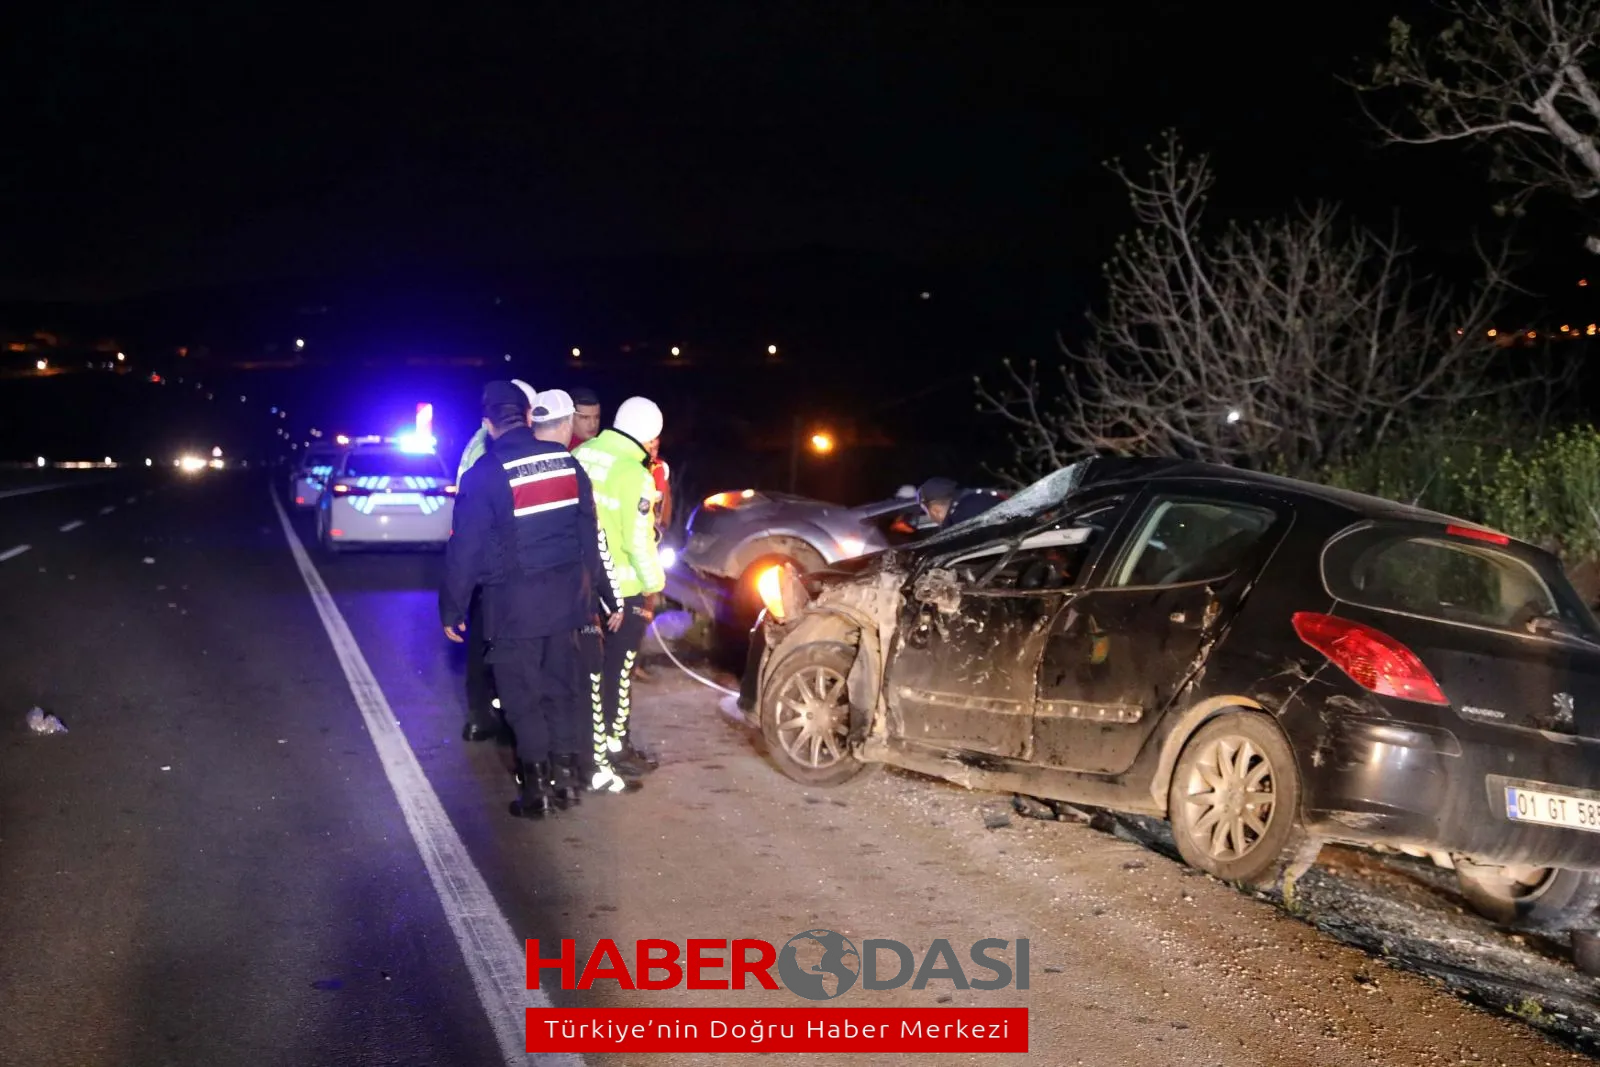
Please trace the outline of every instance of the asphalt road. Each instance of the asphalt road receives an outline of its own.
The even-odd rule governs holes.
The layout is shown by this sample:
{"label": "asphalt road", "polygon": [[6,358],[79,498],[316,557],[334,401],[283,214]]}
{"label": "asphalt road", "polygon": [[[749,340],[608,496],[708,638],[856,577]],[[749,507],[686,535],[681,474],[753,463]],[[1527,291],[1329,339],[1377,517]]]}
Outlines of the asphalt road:
{"label": "asphalt road", "polygon": [[[716,696],[661,663],[634,698],[640,732],[664,760],[641,794],[591,798],[579,810],[539,825],[508,818],[509,781],[494,751],[461,743],[460,662],[437,629],[437,555],[320,556],[306,515],[290,522],[311,553],[297,552],[259,475],[134,471],[0,500],[0,1062],[38,1066],[462,1064],[520,1063],[521,1008],[542,1002],[523,987],[521,939],[764,938],[777,944],[812,926],[926,947],[933,939],[1030,938],[1032,987],[984,993],[936,980],[925,989],[850,994],[849,1005],[924,1007],[1028,1006],[1033,1024],[1029,1054],[941,1056],[943,1062],[1069,1064],[1544,1064],[1583,1059],[1481,997],[1475,1006],[1438,981],[1388,966],[1279,908],[1188,872],[1151,850],[1082,825],[1017,819],[998,830],[984,824],[1006,801],[887,772],[837,792],[806,791],[766,765],[750,732],[717,712]],[[1399,892],[1400,911],[1364,921],[1363,936],[1385,923],[1461,942],[1500,971],[1520,966],[1579,1005],[1594,998],[1594,984],[1459,917],[1447,897],[1430,898],[1425,917]],[[634,991],[548,992],[556,1007],[796,1006],[790,992]],[[754,1063],[752,1055],[598,1053],[587,1064]],[[1368,874],[1321,875],[1323,908],[1344,917],[1373,897],[1338,889]],[[34,704],[61,717],[69,732],[37,737],[23,723]],[[925,1055],[809,1056],[818,1063],[926,1063]]]}

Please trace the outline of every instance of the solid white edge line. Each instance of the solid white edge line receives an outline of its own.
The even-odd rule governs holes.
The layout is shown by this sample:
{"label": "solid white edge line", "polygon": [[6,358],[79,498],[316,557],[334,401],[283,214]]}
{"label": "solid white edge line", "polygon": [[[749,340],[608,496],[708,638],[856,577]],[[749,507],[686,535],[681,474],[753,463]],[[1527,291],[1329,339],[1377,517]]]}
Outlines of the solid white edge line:
{"label": "solid white edge line", "polygon": [[0,563],[16,557],[30,550],[31,546],[27,544],[21,544],[0,553]]}
{"label": "solid white edge line", "polygon": [[508,1066],[534,1064],[543,1067],[583,1067],[583,1059],[573,1054],[526,1053],[526,1009],[552,1007],[543,990],[526,988],[526,942],[516,937],[444,809],[397,722],[390,705],[348,625],[304,547],[276,493],[268,491],[282,526],[289,548],[323,624],[454,935]]}
{"label": "solid white edge line", "polygon": [[74,520],[63,525],[59,529],[60,533],[70,532],[84,525],[84,520]]}
{"label": "solid white edge line", "polygon": [[85,483],[60,482],[56,483],[48,483],[43,485],[0,490],[0,499],[30,495],[80,485]]}

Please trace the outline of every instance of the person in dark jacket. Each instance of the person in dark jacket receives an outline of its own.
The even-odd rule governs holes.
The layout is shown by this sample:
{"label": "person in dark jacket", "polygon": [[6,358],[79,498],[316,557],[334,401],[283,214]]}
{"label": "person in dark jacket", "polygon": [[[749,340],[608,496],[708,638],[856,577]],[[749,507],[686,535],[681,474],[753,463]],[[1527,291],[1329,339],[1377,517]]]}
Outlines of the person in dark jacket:
{"label": "person in dark jacket", "polygon": [[491,382],[483,393],[483,415],[492,442],[461,480],[440,598],[440,618],[450,641],[462,641],[466,611],[474,586],[482,586],[484,631],[502,711],[515,742],[520,794],[511,804],[512,814],[535,818],[579,802],[587,776],[588,725],[578,713],[578,633],[595,616],[597,601],[607,615],[616,618],[621,602],[596,514],[591,481],[564,446],[571,433],[572,400],[558,389],[538,394],[533,407],[511,382]]}

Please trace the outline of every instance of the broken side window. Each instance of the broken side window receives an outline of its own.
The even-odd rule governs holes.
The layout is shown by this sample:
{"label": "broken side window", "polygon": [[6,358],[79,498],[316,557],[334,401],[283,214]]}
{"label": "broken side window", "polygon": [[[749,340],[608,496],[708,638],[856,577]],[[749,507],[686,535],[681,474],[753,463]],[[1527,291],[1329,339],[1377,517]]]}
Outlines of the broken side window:
{"label": "broken side window", "polygon": [[1274,522],[1277,516],[1267,508],[1226,501],[1159,496],[1150,506],[1111,585],[1122,587],[1160,586],[1224,578],[1235,571]]}

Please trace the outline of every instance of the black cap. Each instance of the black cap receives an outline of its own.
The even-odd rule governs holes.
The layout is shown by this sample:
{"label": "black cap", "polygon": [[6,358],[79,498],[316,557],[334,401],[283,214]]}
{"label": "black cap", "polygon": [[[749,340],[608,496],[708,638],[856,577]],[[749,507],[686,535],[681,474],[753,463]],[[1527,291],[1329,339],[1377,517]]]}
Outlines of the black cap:
{"label": "black cap", "polygon": [[527,395],[516,385],[509,381],[493,381],[485,385],[482,396],[482,406],[487,409],[504,405],[513,405],[522,410],[528,410],[530,406]]}
{"label": "black cap", "polygon": [[920,502],[925,503],[936,501],[953,501],[960,493],[960,487],[954,480],[944,477],[934,477],[925,482],[919,489],[918,496]]}

